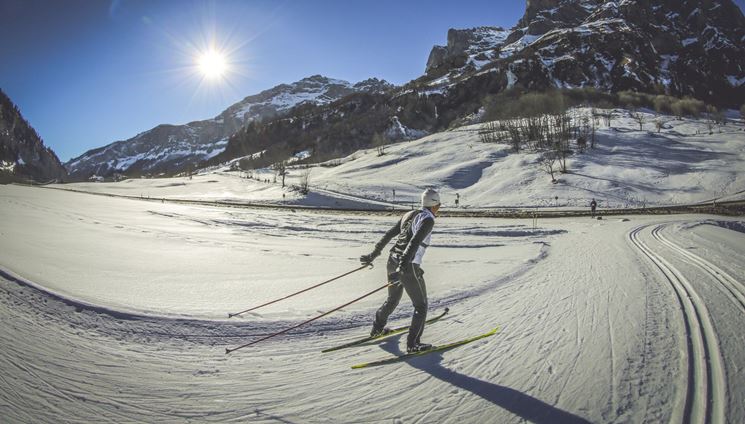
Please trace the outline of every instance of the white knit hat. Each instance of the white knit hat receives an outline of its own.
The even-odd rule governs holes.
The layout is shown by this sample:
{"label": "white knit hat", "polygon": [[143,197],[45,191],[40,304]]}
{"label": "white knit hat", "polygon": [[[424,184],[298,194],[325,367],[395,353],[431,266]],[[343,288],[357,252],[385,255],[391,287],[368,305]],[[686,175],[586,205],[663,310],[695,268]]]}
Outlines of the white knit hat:
{"label": "white knit hat", "polygon": [[429,188],[422,193],[421,198],[422,207],[432,207],[440,204],[440,197],[437,191]]}

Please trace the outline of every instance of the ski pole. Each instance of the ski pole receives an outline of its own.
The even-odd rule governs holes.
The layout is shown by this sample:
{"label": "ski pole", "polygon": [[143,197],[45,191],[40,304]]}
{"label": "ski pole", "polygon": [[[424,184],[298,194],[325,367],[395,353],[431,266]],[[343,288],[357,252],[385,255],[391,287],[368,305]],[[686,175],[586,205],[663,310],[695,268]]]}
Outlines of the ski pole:
{"label": "ski pole", "polygon": [[315,285],[299,291],[278,299],[270,301],[261,305],[256,306],[237,313],[228,313],[228,319],[260,308],[289,298],[321,286],[363,269],[369,266],[372,268],[372,264],[370,263],[338,276]]}
{"label": "ski pole", "polygon": [[245,344],[232,349],[226,347],[226,355],[236,350],[249,346],[285,333],[319,319],[354,303],[392,285],[393,284],[388,283],[370,292],[347,303],[322,314],[279,332],[269,335],[257,340]]}

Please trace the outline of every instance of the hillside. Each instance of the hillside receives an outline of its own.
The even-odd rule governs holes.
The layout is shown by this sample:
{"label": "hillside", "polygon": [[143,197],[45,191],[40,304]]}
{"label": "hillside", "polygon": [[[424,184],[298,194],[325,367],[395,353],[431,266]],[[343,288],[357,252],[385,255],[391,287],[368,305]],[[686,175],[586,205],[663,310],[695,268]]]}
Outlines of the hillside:
{"label": "hillside", "polygon": [[41,138],[34,129],[23,117],[19,109],[4,92],[0,91],[0,183],[12,181],[35,181],[39,182],[62,181],[67,178],[67,173],[56,155],[49,147],[45,146]]}
{"label": "hillside", "polygon": [[[66,185],[62,188],[124,195],[296,205],[381,208],[395,205],[405,207],[415,202],[422,189],[431,186],[440,190],[446,208],[454,208],[458,198],[458,208],[585,208],[594,197],[602,208],[616,208],[684,204],[709,201],[743,199],[745,194],[745,124],[739,119],[722,126],[713,125],[711,135],[709,120],[656,115],[647,112],[643,132],[626,110],[616,110],[610,129],[600,123],[597,132],[597,146],[582,153],[577,150],[568,158],[568,173],[558,175],[558,184],[552,184],[550,176],[539,168],[538,160],[545,153],[531,150],[514,153],[507,143],[483,143],[479,134],[485,124],[472,125],[386,146],[381,157],[376,149],[362,150],[343,158],[305,168],[291,165],[287,179],[288,188],[282,188],[274,170],[267,168],[247,172],[230,170],[230,166],[205,170],[191,178],[137,179],[114,183],[82,183]],[[288,187],[298,185],[307,172],[311,191],[306,197]],[[658,133],[654,122],[655,118],[664,121],[664,127]],[[571,112],[580,115],[590,112],[586,109],[576,109]]]}
{"label": "hillside", "polygon": [[[526,14],[512,29],[485,27],[448,30],[447,45],[433,47],[425,67],[425,74],[386,96],[375,99],[343,98],[334,104],[293,111],[292,116],[247,128],[231,137],[224,153],[216,158],[223,161],[263,151],[274,160],[308,149],[320,160],[346,155],[361,148],[373,146],[373,138],[399,125],[408,130],[423,133],[437,132],[464,121],[478,119],[479,111],[489,102],[489,97],[506,91],[539,92],[554,89],[590,88],[606,93],[629,91],[698,98],[718,107],[739,108],[745,96],[745,52],[741,42],[745,37],[745,20],[740,9],[730,0],[700,3],[695,1],[653,3],[643,0],[609,2],[594,0],[527,1]],[[266,161],[247,165],[266,166]],[[402,139],[394,134],[389,141]]]}
{"label": "hillside", "polygon": [[194,170],[197,165],[223,152],[230,136],[247,124],[256,121],[270,120],[285,115],[297,105],[325,105],[353,93],[382,93],[394,87],[387,82],[376,79],[370,79],[353,84],[345,81],[314,75],[290,84],[282,84],[257,94],[248,96],[229,107],[214,118],[177,125],[164,124],[143,132],[127,140],[119,141],[88,151],[64,164],[74,180],[85,180],[93,176],[110,177],[115,174],[124,174],[132,176],[168,174]]}

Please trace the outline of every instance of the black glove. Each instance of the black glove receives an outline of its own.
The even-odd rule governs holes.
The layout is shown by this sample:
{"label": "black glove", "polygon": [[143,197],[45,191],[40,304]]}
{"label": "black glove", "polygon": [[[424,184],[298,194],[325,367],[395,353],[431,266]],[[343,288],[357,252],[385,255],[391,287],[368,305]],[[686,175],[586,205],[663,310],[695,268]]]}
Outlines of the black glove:
{"label": "black glove", "polygon": [[375,252],[372,252],[372,253],[360,256],[360,260],[361,264],[371,264],[379,254]]}

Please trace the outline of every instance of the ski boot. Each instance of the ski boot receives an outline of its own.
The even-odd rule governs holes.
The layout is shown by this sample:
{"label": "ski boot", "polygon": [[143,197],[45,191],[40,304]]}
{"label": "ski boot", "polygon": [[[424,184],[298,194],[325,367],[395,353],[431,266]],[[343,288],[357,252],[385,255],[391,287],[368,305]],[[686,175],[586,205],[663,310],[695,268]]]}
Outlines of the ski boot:
{"label": "ski boot", "polygon": [[432,349],[433,346],[431,344],[421,343],[417,343],[417,344],[410,346],[407,347],[407,353],[416,353],[426,351]]}
{"label": "ski boot", "polygon": [[370,337],[375,338],[388,334],[393,331],[390,328],[386,327],[379,329],[375,327],[374,326],[370,333]]}

